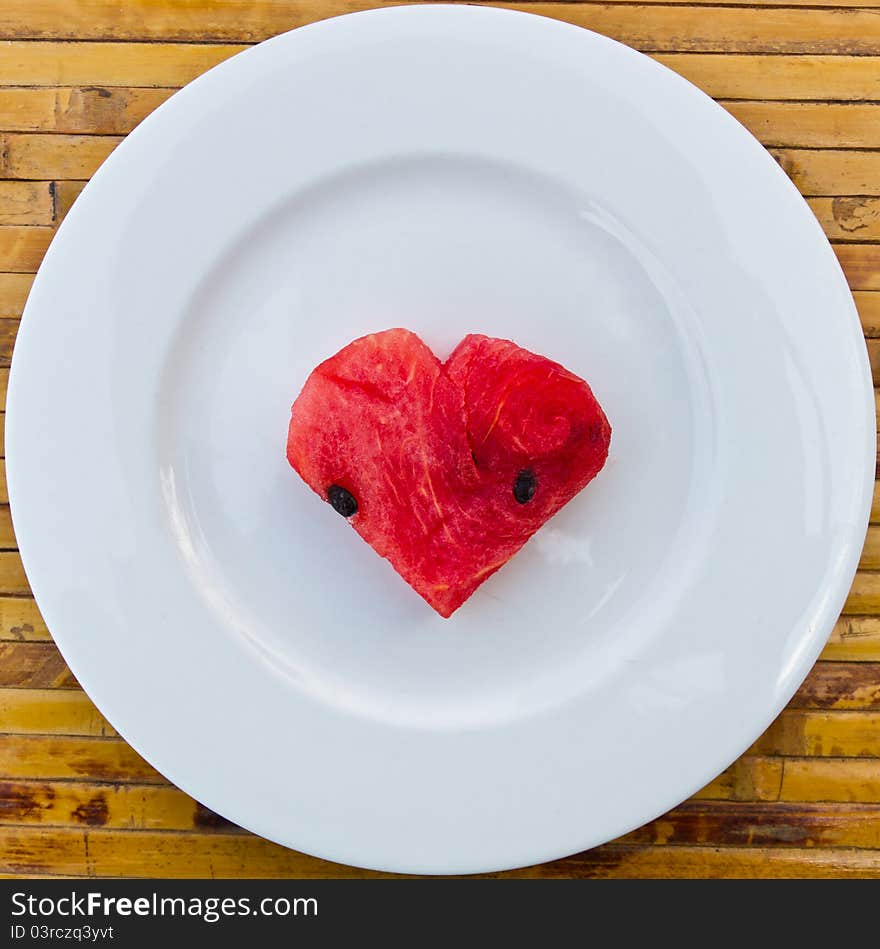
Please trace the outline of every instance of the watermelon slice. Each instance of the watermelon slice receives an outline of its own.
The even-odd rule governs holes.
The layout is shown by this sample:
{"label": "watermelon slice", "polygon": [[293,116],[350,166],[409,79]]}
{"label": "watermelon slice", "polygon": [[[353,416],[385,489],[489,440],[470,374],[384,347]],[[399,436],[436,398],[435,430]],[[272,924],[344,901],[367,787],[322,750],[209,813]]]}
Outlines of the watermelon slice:
{"label": "watermelon slice", "polygon": [[286,457],[305,482],[326,501],[443,617],[449,617],[482,583],[512,557],[544,523],[596,476],[607,460],[611,427],[587,383],[560,365],[506,340],[467,335],[443,364],[417,335],[404,329],[393,329],[359,338],[313,370],[292,408]]}

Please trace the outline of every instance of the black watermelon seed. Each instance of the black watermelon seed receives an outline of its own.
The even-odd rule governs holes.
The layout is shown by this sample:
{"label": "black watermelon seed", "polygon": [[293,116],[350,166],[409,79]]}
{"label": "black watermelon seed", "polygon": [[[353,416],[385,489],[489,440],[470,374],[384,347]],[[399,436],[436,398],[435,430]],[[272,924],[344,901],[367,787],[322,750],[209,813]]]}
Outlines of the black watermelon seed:
{"label": "black watermelon seed", "polygon": [[338,485],[334,484],[327,489],[327,497],[329,502],[336,512],[346,518],[353,516],[358,511],[358,505],[354,496],[346,489]]}
{"label": "black watermelon seed", "polygon": [[536,492],[537,486],[537,480],[533,471],[525,469],[519,472],[514,482],[513,489],[514,498],[520,504],[525,504],[532,500]]}

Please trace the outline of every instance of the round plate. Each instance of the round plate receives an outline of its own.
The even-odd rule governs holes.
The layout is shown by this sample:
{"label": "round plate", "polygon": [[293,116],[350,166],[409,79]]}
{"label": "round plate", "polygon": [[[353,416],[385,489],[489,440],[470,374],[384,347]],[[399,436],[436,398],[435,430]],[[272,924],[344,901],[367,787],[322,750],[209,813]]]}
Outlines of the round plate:
{"label": "round plate", "polygon": [[[7,429],[9,489],[24,565],[44,617],[77,678],[121,735],[175,784],[238,824],[296,849],[353,865],[408,872],[483,872],[545,861],[601,843],[645,822],[695,791],[745,750],[785,704],[814,661],[842,605],[858,561],[872,493],[875,444],[873,402],[866,352],[853,303],[834,255],[801,197],[756,141],[703,93],[653,61],[598,35],[544,18],[489,9],[418,6],[341,17],[283,35],[229,60],[182,90],[130,135],[87,186],[53,241],[27,304],[11,372]],[[469,331],[504,337],[560,361],[590,382],[615,429],[604,472],[447,622],[439,618],[288,468],[284,450],[289,407],[312,367],[355,337],[399,324],[415,330],[443,357]]]}

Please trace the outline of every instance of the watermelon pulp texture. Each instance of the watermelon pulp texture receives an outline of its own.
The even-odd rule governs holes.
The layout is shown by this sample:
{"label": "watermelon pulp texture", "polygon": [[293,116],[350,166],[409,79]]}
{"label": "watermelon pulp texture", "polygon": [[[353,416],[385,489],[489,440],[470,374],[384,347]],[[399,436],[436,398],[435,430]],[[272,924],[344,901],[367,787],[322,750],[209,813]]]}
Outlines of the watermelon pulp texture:
{"label": "watermelon pulp texture", "polygon": [[528,351],[507,340],[468,334],[443,364],[414,332],[395,328],[357,339],[313,370],[291,410],[286,458],[307,484],[347,518],[358,533],[443,617],[449,617],[483,582],[509,560],[544,523],[596,476],[605,463],[611,438],[610,424],[587,383],[555,362]]}

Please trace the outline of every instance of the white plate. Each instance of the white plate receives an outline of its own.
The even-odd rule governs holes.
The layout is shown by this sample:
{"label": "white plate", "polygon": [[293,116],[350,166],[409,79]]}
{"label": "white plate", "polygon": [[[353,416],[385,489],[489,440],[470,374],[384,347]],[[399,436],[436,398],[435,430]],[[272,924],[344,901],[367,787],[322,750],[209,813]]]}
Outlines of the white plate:
{"label": "white plate", "polygon": [[[13,361],[7,427],[9,491],[26,571],[49,627],[77,677],[110,721],[161,773],[214,810],[272,840],[343,863],[418,873],[486,871],[544,861],[601,843],[652,818],[699,788],[742,752],[780,710],[814,661],[842,605],[859,557],[872,491],[875,443],[871,380],[855,308],[834,255],[802,199],[758,143],[705,95],[655,62],[596,34],[535,16],[473,8],[411,7],[341,17],[276,38],[217,67],[172,98],[123,143],[86,188],[51,246],[28,303]],[[606,470],[452,618],[442,621],[289,469],[283,453],[290,404],[312,367],[354,337],[398,324],[413,328],[444,356],[467,331],[501,335],[560,361],[589,380],[615,428]]]}

